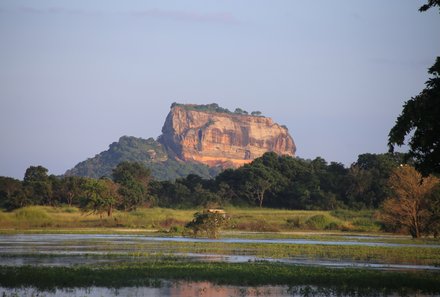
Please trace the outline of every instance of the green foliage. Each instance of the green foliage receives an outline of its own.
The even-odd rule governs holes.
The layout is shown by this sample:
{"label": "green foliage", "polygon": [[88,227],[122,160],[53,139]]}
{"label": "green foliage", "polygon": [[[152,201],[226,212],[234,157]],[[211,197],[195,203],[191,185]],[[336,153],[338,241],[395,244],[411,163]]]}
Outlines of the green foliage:
{"label": "green foliage", "polygon": [[179,107],[183,108],[186,110],[194,110],[199,111],[210,112],[223,113],[232,114],[232,112],[227,109],[220,107],[217,103],[205,104],[198,105],[196,104],[185,104],[173,103],[170,108]]}
{"label": "green foliage", "polygon": [[378,208],[383,201],[389,196],[390,192],[387,183],[390,176],[393,170],[405,162],[405,157],[403,153],[373,154],[367,154],[359,154],[357,162],[351,166],[348,173],[347,194],[345,204],[352,208],[358,209],[367,208]]}
{"label": "green foliage", "polygon": [[84,185],[84,196],[82,197],[80,206],[83,211],[102,216],[103,212],[107,212],[108,217],[112,215],[113,208],[117,203],[119,199],[117,191],[117,187],[111,180],[107,179],[101,179],[97,180],[93,179],[88,179]]}
{"label": "green foliage", "polygon": [[15,211],[15,216],[17,220],[21,224],[29,226],[40,227],[46,227],[51,225],[52,219],[47,212],[43,209],[36,207],[30,206],[32,207],[27,207],[21,208]]}
{"label": "green foliage", "polygon": [[308,219],[305,223],[306,226],[311,229],[316,230],[335,230],[340,228],[338,227],[340,227],[338,222],[324,215],[315,215]]}
{"label": "green foliage", "polygon": [[149,184],[151,179],[151,174],[150,170],[139,163],[129,162],[122,162],[114,169],[112,174],[114,181],[120,185],[118,192],[121,196],[120,207],[125,210],[135,210],[139,206],[148,202],[151,203],[151,200],[148,191]]}
{"label": "green foliage", "polygon": [[[404,144],[406,136],[410,134],[409,148],[409,156],[415,160],[416,168],[425,175],[432,173],[440,174],[440,120],[440,57],[437,57],[435,64],[427,72],[433,76],[425,83],[426,87],[422,90],[420,94],[404,103],[402,112],[397,119],[395,124],[389,133],[389,140],[388,144],[391,152],[396,144],[400,146]],[[429,1],[429,4],[422,6],[427,9],[431,6],[439,5],[438,1]]]}
{"label": "green foliage", "polygon": [[220,229],[225,226],[227,222],[227,218],[224,212],[208,211],[210,210],[200,213],[198,212],[194,214],[194,219],[184,226],[191,231],[193,236],[197,236],[202,233],[205,233],[208,238],[218,238]]}
{"label": "green foliage", "polygon": [[20,209],[15,212],[16,217],[20,219],[31,220],[39,220],[44,219],[42,220],[50,219],[48,213],[44,210],[40,208],[34,207],[26,207]]}
{"label": "green foliage", "polygon": [[24,266],[18,267],[0,266],[0,284],[4,287],[32,287],[44,289],[98,286],[115,288],[133,286],[160,286],[160,280],[210,281],[217,284],[236,285],[240,286],[277,285],[289,286],[290,290],[299,290],[302,296],[333,296],[374,296],[389,295],[404,296],[435,295],[440,292],[439,284],[440,278],[439,273],[424,271],[415,273],[406,271],[386,271],[349,268],[341,269],[318,267],[310,267],[267,262],[259,263],[250,263],[192,262],[182,259],[171,258],[127,264],[102,265],[94,267],[84,265],[67,267]]}
{"label": "green foliage", "polygon": [[32,204],[49,204],[53,205],[52,185],[48,175],[47,174],[48,170],[41,166],[31,166],[26,170],[23,182],[24,190],[26,192],[26,196],[29,197]]}
{"label": "green foliage", "polygon": [[235,114],[248,115],[248,112],[240,108],[236,108],[234,112]]}
{"label": "green foliage", "polygon": [[32,203],[29,197],[26,196],[21,181],[12,178],[6,177],[0,177],[0,208],[4,208],[9,210],[21,207],[23,207]]}
{"label": "green foliage", "polygon": [[160,143],[151,138],[147,139],[126,136],[122,136],[118,142],[112,143],[107,151],[102,152],[94,157],[81,162],[71,169],[66,172],[66,176],[77,176],[99,178],[104,176],[109,177],[112,175],[112,170],[123,161],[139,163],[151,170],[152,176],[159,180],[172,180],[186,176],[191,173],[197,174],[203,177],[208,178],[214,177],[219,172],[219,168],[210,168],[203,164],[192,162],[181,162],[168,158],[168,154]]}

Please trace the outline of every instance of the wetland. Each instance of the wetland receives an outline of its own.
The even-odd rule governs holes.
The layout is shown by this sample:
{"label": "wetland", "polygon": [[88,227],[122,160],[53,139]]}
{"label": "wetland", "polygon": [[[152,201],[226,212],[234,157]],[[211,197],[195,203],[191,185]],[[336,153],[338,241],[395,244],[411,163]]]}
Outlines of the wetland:
{"label": "wetland", "polygon": [[227,232],[218,240],[177,236],[153,232],[141,234],[76,234],[72,232],[68,234],[0,234],[0,294],[6,296],[53,296],[306,296],[321,295],[325,296],[354,295],[359,296],[417,294],[421,296],[433,296],[440,293],[440,245],[435,241],[409,241],[391,236],[380,236],[336,234],[316,234],[309,236],[302,234],[237,233]]}

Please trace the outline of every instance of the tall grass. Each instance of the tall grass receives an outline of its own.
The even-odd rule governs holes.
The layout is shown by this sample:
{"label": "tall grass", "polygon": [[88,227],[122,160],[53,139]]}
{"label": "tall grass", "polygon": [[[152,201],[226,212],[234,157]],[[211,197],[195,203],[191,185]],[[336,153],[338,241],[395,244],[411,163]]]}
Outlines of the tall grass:
{"label": "tall grass", "polygon": [[[15,210],[11,212],[0,212],[0,229],[12,228],[16,229],[49,228],[121,228],[168,231],[173,230],[181,230],[186,223],[192,220],[193,214],[201,209],[182,210],[159,208],[143,208],[130,212],[115,211],[112,217],[102,217],[98,215],[82,213],[77,207],[53,207],[33,206]],[[230,218],[231,224],[225,229],[234,230],[264,232],[293,231],[304,230],[322,230],[363,231],[376,232],[380,230],[380,226],[374,219],[373,212],[340,210],[336,211],[308,211],[249,208],[237,208],[231,207],[225,209]]]}

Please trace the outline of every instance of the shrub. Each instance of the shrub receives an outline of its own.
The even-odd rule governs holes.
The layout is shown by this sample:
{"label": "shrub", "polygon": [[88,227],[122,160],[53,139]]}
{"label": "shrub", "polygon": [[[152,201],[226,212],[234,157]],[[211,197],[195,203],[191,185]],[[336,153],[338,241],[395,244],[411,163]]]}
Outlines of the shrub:
{"label": "shrub", "polygon": [[285,220],[287,221],[287,226],[290,228],[302,228],[304,225],[304,221],[299,218],[298,216]]}
{"label": "shrub", "polygon": [[185,225],[185,227],[192,232],[193,236],[197,236],[201,233],[206,233],[207,237],[212,238],[218,238],[219,232],[221,228],[225,226],[227,222],[227,218],[224,213],[212,212],[208,210],[201,213],[198,212],[194,214],[194,218],[192,221]]}
{"label": "shrub", "polygon": [[41,220],[50,219],[50,217],[47,212],[43,209],[36,207],[27,207],[16,210],[15,213],[17,219],[36,220]]}
{"label": "shrub", "polygon": [[330,228],[335,226],[332,224],[336,224],[336,223],[326,216],[322,215],[317,215],[310,217],[305,223],[306,226],[311,229],[318,230],[322,230]]}
{"label": "shrub", "polygon": [[28,224],[30,228],[31,227],[37,227],[50,226],[52,222],[52,219],[50,215],[43,209],[39,207],[26,207],[16,210],[15,213],[16,219],[21,223]]}

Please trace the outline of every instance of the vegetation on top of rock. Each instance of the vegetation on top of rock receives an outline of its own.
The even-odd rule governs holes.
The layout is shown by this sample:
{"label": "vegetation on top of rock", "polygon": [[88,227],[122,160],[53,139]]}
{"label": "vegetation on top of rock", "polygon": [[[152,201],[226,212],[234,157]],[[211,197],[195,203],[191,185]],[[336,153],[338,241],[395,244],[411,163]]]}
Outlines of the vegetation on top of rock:
{"label": "vegetation on top of rock", "polygon": [[186,176],[191,173],[199,175],[205,178],[209,178],[213,177],[219,172],[219,168],[209,168],[208,166],[194,162],[180,162],[169,158],[167,153],[161,144],[152,138],[146,139],[128,136],[122,136],[119,141],[111,144],[108,150],[102,152],[93,157],[79,163],[73,168],[69,170],[64,174],[67,176],[79,176],[96,178],[100,178],[104,176],[110,177],[114,168],[123,161],[137,162],[142,164],[150,169],[153,177],[159,180],[172,180]]}
{"label": "vegetation on top of rock", "polygon": [[231,114],[233,113],[229,110],[225,108],[220,107],[217,103],[205,104],[199,104],[201,105],[193,104],[182,104],[174,102],[173,104],[172,102],[171,108],[176,107],[181,107],[187,110],[191,110],[202,111],[210,112],[225,113]]}
{"label": "vegetation on top of rock", "polygon": [[[225,113],[228,114],[249,115],[247,111],[240,108],[236,108],[233,113],[229,109],[221,107],[216,103],[206,104],[183,104],[174,102],[173,104],[172,102],[171,108],[176,107],[181,107],[187,110],[191,110],[207,112]],[[254,111],[250,113],[251,116],[262,116],[262,113],[259,111]]]}

